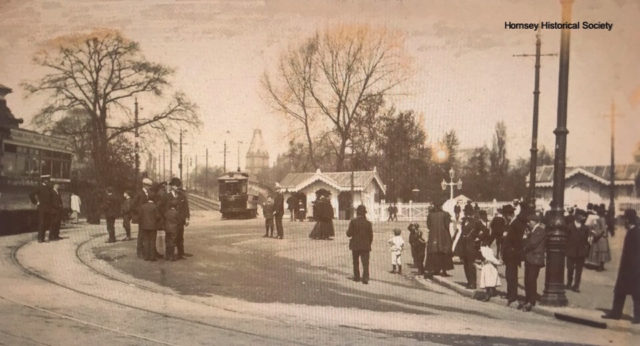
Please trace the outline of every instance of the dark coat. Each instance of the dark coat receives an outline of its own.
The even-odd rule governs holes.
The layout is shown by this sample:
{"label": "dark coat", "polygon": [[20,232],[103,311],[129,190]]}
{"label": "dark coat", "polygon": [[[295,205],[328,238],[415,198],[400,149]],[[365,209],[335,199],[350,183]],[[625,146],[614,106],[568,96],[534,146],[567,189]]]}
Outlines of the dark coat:
{"label": "dark coat", "polygon": [[164,214],[164,228],[165,232],[170,233],[177,233],[182,220],[177,209],[175,205],[170,205]]}
{"label": "dark coat", "polygon": [[139,213],[139,225],[141,230],[157,230],[161,224],[162,220],[158,206],[153,201],[148,201],[140,206]]}
{"label": "dark coat", "polygon": [[273,219],[274,215],[274,204],[272,203],[265,203],[263,206],[263,214],[265,219]]}
{"label": "dark coat", "polygon": [[275,217],[282,217],[284,214],[284,197],[282,193],[278,192],[275,196],[274,201],[274,213]]}
{"label": "dark coat", "polygon": [[163,193],[159,207],[163,217],[164,217],[166,212],[170,207],[173,204],[178,213],[177,217],[180,224],[184,224],[189,217],[190,219],[190,213],[188,199],[186,193],[178,189],[175,196],[171,193]]}
{"label": "dark coat", "polygon": [[348,228],[346,232],[347,237],[351,238],[349,242],[349,248],[352,250],[367,251],[371,251],[371,245],[373,240],[373,236],[372,223],[363,216],[359,216],[354,219],[350,221]]}
{"label": "dark coat", "polygon": [[507,232],[507,222],[504,216],[500,215],[495,215],[497,216],[493,218],[490,223],[491,235],[491,239],[494,240],[498,239],[502,239],[505,232]]}
{"label": "dark coat", "polygon": [[526,238],[523,241],[523,246],[524,258],[525,262],[531,264],[541,266],[545,266],[545,253],[546,249],[545,245],[546,241],[546,230],[545,225],[541,223],[531,232],[527,234]]}
{"label": "dark coat", "polygon": [[434,210],[428,214],[427,219],[428,236],[427,245],[427,253],[437,253],[452,254],[452,240],[449,232],[450,216],[449,214],[441,210]]}
{"label": "dark coat", "polygon": [[53,204],[53,191],[52,187],[47,184],[42,184],[28,195],[32,203],[38,205],[38,209],[44,211],[51,211]]}
{"label": "dark coat", "polygon": [[115,194],[108,195],[107,193],[104,198],[102,205],[102,209],[106,218],[117,218],[120,214],[121,209],[119,200]]}
{"label": "dark coat", "polygon": [[462,222],[462,230],[460,238],[456,247],[456,255],[462,258],[475,259],[481,257],[479,252],[480,246],[479,235],[482,227],[486,228],[478,221],[472,218],[465,217]]}
{"label": "dark coat", "polygon": [[131,218],[133,213],[133,199],[129,198],[124,200],[123,201],[121,205],[121,212],[123,216],[127,218]]}
{"label": "dark coat", "polygon": [[523,259],[523,237],[526,227],[526,223],[523,215],[519,214],[516,218],[514,218],[507,228],[507,234],[503,241],[503,258],[504,262],[512,262],[520,263]]}
{"label": "dark coat", "polygon": [[57,192],[53,189],[51,189],[51,194],[52,206],[51,204],[52,211],[58,212],[62,212],[63,208],[63,204],[60,192]]}
{"label": "dark coat", "polygon": [[633,295],[635,299],[640,299],[640,227],[635,225],[632,229],[628,230],[624,240],[618,276],[614,290],[617,294],[629,294]]}
{"label": "dark coat", "polygon": [[567,241],[565,250],[565,254],[567,257],[578,258],[583,258],[588,256],[589,252],[589,244],[588,242],[589,230],[587,226],[583,225],[576,227],[575,222],[572,222],[566,226],[567,232]]}
{"label": "dark coat", "polygon": [[137,193],[133,199],[132,204],[133,222],[137,224],[141,213],[141,206],[151,199],[155,199],[150,189],[147,189],[146,194],[144,188],[137,191]]}

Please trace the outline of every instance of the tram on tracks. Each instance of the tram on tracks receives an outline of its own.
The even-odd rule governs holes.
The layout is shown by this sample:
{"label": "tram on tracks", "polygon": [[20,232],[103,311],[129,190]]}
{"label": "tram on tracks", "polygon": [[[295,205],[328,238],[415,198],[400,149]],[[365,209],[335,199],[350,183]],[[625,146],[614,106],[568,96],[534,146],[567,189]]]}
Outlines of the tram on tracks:
{"label": "tram on tracks", "polygon": [[33,231],[37,229],[37,209],[31,202],[28,195],[39,185],[41,175],[50,175],[51,183],[59,184],[64,209],[67,213],[70,209],[70,200],[69,185],[71,181],[71,172],[72,152],[70,144],[66,138],[41,134],[33,131],[19,128],[22,119],[15,118],[7,106],[4,96],[12,90],[0,84],[0,235],[20,233]]}
{"label": "tram on tracks", "polygon": [[259,196],[249,193],[248,189],[249,177],[249,173],[237,171],[239,172],[229,172],[223,175],[218,178],[219,190],[220,210],[223,219],[246,218],[255,218],[257,215],[257,209]]}

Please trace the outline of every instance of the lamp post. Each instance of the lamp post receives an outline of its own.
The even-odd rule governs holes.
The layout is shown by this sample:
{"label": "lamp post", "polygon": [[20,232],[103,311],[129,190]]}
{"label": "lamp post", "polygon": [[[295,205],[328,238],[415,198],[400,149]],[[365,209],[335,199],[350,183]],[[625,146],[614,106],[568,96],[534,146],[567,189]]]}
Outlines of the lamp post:
{"label": "lamp post", "polygon": [[241,171],[240,166],[240,147],[243,142],[239,140],[237,142],[237,171],[239,172]]}
{"label": "lamp post", "polygon": [[441,183],[442,190],[445,191],[448,185],[449,188],[450,186],[450,199],[453,199],[454,193],[454,185],[459,190],[463,189],[462,188],[462,182],[460,178],[459,178],[457,182],[454,182],[454,175],[455,173],[452,167],[449,171],[450,181],[451,182],[447,182],[443,179]]}
{"label": "lamp post", "polygon": [[[567,106],[570,44],[570,29],[564,27],[561,32],[561,38],[557,116],[557,126],[554,132],[556,139],[554,165],[553,198],[550,214],[551,226],[547,234],[547,264],[545,272],[545,286],[544,293],[541,299],[541,304],[555,306],[565,306],[569,303],[564,291],[564,263],[565,259],[564,250],[567,237],[564,227],[564,201],[566,154],[566,138],[568,133],[567,124]],[[573,0],[561,0],[562,10],[562,23],[571,23],[571,9]]]}

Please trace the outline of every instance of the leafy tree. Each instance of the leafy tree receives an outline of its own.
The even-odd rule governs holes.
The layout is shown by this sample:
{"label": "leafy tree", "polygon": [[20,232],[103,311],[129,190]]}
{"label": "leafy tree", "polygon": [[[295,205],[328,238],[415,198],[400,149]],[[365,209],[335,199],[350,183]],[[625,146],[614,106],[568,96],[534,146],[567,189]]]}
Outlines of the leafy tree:
{"label": "leafy tree", "polygon": [[509,161],[507,157],[507,151],[506,147],[507,143],[507,132],[505,123],[501,121],[496,124],[494,137],[489,157],[490,165],[490,169],[491,183],[495,191],[495,198],[501,200],[506,198],[504,180],[507,176],[509,168]]}
{"label": "leafy tree", "polygon": [[91,144],[91,157],[99,182],[105,182],[112,173],[112,166],[109,160],[109,144],[138,127],[143,131],[158,131],[164,133],[172,130],[173,125],[196,126],[200,124],[196,111],[196,106],[187,99],[185,95],[179,92],[175,93],[163,111],[134,123],[128,105],[132,104],[132,98],[143,95],[152,95],[161,97],[170,86],[169,79],[173,73],[171,69],[161,64],[150,62],[143,57],[138,43],[124,37],[116,30],[96,30],[87,34],[76,34],[61,36],[48,42],[45,48],[34,56],[34,64],[46,68],[47,74],[37,81],[23,84],[29,95],[44,94],[49,96],[49,102],[34,118],[35,124],[40,127],[48,127],[71,112],[77,117],[87,119],[81,132],[88,134]]}
{"label": "leafy tree", "polygon": [[471,155],[468,160],[463,166],[462,173],[462,179],[464,183],[464,194],[468,197],[474,200],[489,200],[493,197],[491,192],[493,189],[489,177],[489,157],[490,153],[488,147],[484,146],[482,147],[474,148]]}

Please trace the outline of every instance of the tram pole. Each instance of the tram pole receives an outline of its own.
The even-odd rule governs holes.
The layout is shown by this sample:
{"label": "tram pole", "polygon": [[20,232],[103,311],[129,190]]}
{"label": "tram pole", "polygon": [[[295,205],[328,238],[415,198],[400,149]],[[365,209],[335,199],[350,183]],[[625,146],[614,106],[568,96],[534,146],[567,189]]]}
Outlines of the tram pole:
{"label": "tram pole", "polygon": [[182,151],[182,129],[180,129],[179,136],[179,166],[178,164],[179,170],[179,176],[181,182],[182,180],[183,176]]}
{"label": "tram pole", "polygon": [[134,102],[135,107],[134,112],[134,133],[135,141],[134,139],[135,145],[134,144],[135,152],[135,191],[138,191],[140,182],[140,171],[139,148],[139,128],[138,130],[139,122],[139,117],[138,102],[136,97]]}

